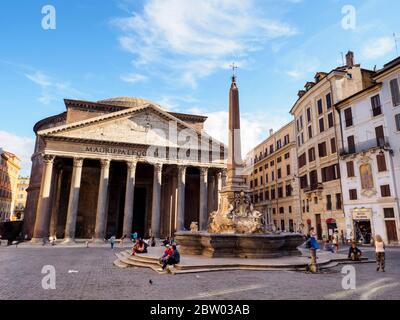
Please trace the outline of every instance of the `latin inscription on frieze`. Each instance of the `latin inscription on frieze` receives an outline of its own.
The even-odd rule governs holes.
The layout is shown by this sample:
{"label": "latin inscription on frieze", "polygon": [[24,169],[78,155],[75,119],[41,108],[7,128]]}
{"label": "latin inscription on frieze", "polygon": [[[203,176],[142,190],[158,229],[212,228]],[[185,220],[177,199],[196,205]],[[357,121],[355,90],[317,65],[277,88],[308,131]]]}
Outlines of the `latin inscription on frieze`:
{"label": "latin inscription on frieze", "polygon": [[85,152],[96,153],[100,154],[113,155],[126,156],[130,156],[145,157],[146,155],[146,151],[144,150],[139,150],[126,148],[108,147],[85,146]]}

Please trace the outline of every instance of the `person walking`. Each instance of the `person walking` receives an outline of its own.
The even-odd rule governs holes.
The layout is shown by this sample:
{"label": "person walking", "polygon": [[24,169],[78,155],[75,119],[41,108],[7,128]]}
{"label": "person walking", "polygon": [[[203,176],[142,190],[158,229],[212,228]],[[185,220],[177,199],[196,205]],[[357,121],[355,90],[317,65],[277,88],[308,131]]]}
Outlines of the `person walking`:
{"label": "person walking", "polygon": [[336,253],[340,252],[339,251],[339,235],[338,230],[335,230],[334,234],[333,235],[333,241],[332,241],[335,248]]}
{"label": "person walking", "polygon": [[385,272],[385,244],[381,236],[380,235],[376,235],[375,240],[375,249],[376,255],[377,267],[376,271],[382,270],[382,272]]}
{"label": "person walking", "polygon": [[110,240],[111,249],[114,249],[115,241],[116,241],[116,237],[114,235],[110,237],[109,242]]}

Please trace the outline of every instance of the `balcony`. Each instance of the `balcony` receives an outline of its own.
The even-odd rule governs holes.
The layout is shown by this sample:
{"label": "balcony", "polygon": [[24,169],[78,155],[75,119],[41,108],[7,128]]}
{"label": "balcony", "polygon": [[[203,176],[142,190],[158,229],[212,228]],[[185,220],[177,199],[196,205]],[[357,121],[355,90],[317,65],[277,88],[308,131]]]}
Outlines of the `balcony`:
{"label": "balcony", "polygon": [[387,137],[383,137],[385,138],[376,138],[369,140],[357,143],[355,145],[351,146],[347,146],[347,147],[340,150],[340,156],[345,156],[365,152],[372,149],[379,148],[390,148],[389,138]]}
{"label": "balcony", "polygon": [[323,184],[321,183],[317,183],[313,184],[305,188],[304,191],[306,193],[312,193],[314,192],[323,190]]}

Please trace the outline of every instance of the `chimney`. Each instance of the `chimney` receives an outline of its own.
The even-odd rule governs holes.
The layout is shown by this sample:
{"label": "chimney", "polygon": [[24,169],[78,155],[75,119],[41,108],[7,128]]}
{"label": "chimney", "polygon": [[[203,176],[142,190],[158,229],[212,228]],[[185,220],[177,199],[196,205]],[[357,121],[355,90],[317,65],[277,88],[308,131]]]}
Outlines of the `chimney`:
{"label": "chimney", "polygon": [[354,62],[354,53],[351,51],[349,51],[346,55],[346,66],[349,67],[353,67],[355,63]]}
{"label": "chimney", "polygon": [[274,132],[274,130],[272,129],[269,130],[269,135],[272,136]]}

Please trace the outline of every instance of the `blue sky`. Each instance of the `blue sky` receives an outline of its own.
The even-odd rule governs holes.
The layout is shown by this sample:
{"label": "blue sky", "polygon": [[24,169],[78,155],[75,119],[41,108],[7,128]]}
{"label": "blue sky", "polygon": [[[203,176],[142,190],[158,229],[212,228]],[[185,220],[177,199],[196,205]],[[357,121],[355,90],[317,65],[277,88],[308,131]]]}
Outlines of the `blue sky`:
{"label": "blue sky", "polygon": [[[360,0],[356,1],[324,0],[201,0],[49,0],[45,1],[27,0],[2,0],[0,6],[0,145],[21,156],[25,174],[29,171],[29,157],[33,149],[33,126],[38,120],[65,111],[62,98],[81,99],[94,101],[115,96],[138,96],[152,100],[174,111],[208,114],[207,132],[225,141],[227,110],[227,97],[231,73],[228,65],[235,60],[240,67],[237,72],[241,98],[244,151],[266,138],[269,128],[276,129],[292,119],[288,113],[297,96],[297,92],[318,71],[328,71],[341,64],[341,53],[350,49],[355,52],[357,62],[368,68],[379,67],[396,56],[393,33],[400,35],[400,2],[396,0]],[[56,10],[56,30],[44,30],[40,24],[44,15],[40,12],[44,5],[53,5]],[[354,29],[344,29],[342,7],[352,5],[356,11],[356,24]]]}

